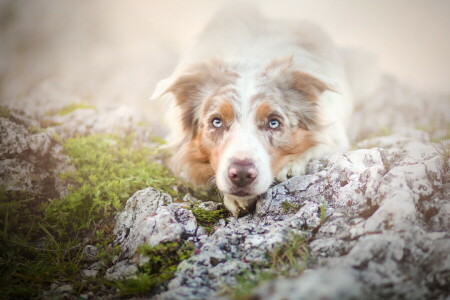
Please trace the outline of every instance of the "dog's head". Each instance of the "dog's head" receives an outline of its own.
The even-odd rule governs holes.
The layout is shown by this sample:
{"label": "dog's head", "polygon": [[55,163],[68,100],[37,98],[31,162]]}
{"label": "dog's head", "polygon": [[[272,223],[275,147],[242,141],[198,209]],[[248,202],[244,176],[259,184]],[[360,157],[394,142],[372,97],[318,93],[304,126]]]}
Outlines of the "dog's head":
{"label": "dog's head", "polygon": [[175,95],[175,108],[178,112],[178,118],[170,121],[180,123],[182,129],[179,134],[183,135],[173,147],[172,167],[193,183],[202,185],[214,176],[218,189],[226,195],[250,199],[265,192],[283,166],[300,155],[315,144],[314,133],[320,126],[317,101],[319,96],[327,87],[323,82],[314,77],[293,68],[292,59],[276,60],[259,70],[247,66],[227,64],[216,60],[192,66],[189,70],[175,80],[166,92]]}

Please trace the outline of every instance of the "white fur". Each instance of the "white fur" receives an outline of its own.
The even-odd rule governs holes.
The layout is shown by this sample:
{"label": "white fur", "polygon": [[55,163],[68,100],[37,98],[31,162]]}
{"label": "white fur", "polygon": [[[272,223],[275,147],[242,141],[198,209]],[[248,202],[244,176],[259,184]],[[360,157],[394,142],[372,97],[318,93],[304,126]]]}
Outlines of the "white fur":
{"label": "white fur", "polygon": [[[235,86],[240,97],[237,106],[241,118],[228,135],[230,140],[220,162],[216,175],[216,182],[220,190],[225,193],[225,205],[237,216],[240,207],[245,209],[255,200],[248,197],[241,198],[226,194],[231,184],[227,176],[227,170],[230,160],[237,158],[241,159],[250,158],[254,160],[259,175],[253,187],[255,195],[263,193],[270,185],[274,177],[282,181],[289,176],[302,175],[309,160],[323,157],[331,153],[347,149],[349,145],[346,128],[353,105],[353,98],[347,75],[351,74],[352,80],[359,77],[354,67],[346,68],[344,63],[351,63],[351,56],[346,56],[344,61],[341,54],[328,37],[317,27],[307,22],[290,22],[267,20],[253,10],[249,11],[244,10],[238,13],[225,12],[214,19],[184,56],[172,76],[160,82],[152,98],[163,98],[171,104],[167,114],[171,130],[168,140],[169,146],[176,147],[185,142],[185,135],[181,126],[179,110],[174,104],[174,95],[163,93],[184,71],[189,66],[216,58],[226,61],[241,76]],[[254,123],[254,111],[249,102],[250,97],[259,91],[257,77],[272,60],[292,56],[293,68],[318,78],[333,90],[321,94],[319,100],[320,119],[324,124],[323,128],[315,132],[314,137],[318,145],[309,149],[300,157],[284,166],[278,174],[271,174],[270,165],[270,156],[259,141],[256,133],[258,129]],[[374,89],[370,84],[361,84],[362,89]],[[368,95],[364,90],[358,89],[358,95]],[[182,167],[179,172],[183,173]]]}

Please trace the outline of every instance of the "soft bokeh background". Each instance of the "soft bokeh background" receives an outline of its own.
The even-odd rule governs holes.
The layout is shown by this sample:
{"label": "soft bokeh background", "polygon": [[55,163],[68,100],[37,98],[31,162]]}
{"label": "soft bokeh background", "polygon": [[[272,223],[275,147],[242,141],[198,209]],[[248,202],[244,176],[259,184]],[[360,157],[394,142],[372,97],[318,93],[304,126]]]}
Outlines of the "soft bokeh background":
{"label": "soft bokeh background", "polygon": [[[75,102],[93,102],[99,106],[136,105],[152,114],[152,107],[146,100],[151,95],[157,81],[169,75],[183,49],[190,40],[225,1],[199,1],[167,0],[163,1],[119,0],[82,0],[78,1],[60,0],[0,0],[0,102],[32,112],[44,113],[49,102],[62,106]],[[382,70],[397,77],[400,81],[416,89],[436,94],[450,94],[450,41],[448,37],[450,26],[450,1],[444,0],[365,0],[322,0],[306,1],[284,0],[258,0],[259,8],[268,16],[295,19],[310,19],[322,25],[339,45],[359,47],[370,50],[378,56]]]}

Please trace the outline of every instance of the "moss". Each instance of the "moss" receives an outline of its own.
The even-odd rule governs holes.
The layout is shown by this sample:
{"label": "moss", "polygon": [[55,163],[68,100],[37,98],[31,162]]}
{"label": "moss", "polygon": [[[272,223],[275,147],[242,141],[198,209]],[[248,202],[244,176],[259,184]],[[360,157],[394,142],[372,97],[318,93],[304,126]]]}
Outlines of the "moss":
{"label": "moss", "polygon": [[3,118],[9,118],[11,115],[11,111],[7,108],[3,106],[0,106],[0,117]]}
{"label": "moss", "polygon": [[93,291],[106,288],[102,269],[97,279],[81,278],[81,272],[85,264],[82,250],[86,243],[96,244],[99,249],[99,258],[107,267],[118,252],[119,248],[110,246],[112,239],[113,217],[131,195],[138,190],[150,186],[175,195],[172,186],[175,180],[166,169],[152,160],[154,151],[147,148],[134,148],[130,146],[132,137],[126,139],[105,135],[97,135],[86,137],[78,137],[65,141],[64,148],[77,170],[63,175],[63,179],[72,186],[68,195],[60,199],[48,199],[46,195],[0,189],[0,294],[0,298],[13,299],[41,297],[43,291],[48,290],[52,282],[69,283],[73,286],[75,294],[86,290]]}
{"label": "moss", "polygon": [[141,245],[137,250],[149,260],[140,267],[138,275],[136,277],[121,281],[114,282],[114,285],[119,289],[122,296],[133,295],[140,295],[149,293],[156,287],[168,281],[173,277],[179,263],[188,258],[194,253],[194,246],[185,241],[182,242],[169,242],[152,247],[148,245]]}
{"label": "moss", "polygon": [[256,268],[257,269],[243,271],[244,272],[236,277],[237,283],[231,294],[232,294],[231,298],[236,300],[247,299],[251,299],[250,294],[260,285],[265,282],[275,279],[277,276],[275,272]]}
{"label": "moss", "polygon": [[319,208],[319,212],[320,216],[321,224],[325,223],[327,215],[326,217],[327,202],[323,201],[321,206]]}
{"label": "moss", "polygon": [[53,110],[47,111],[46,115],[56,115],[63,116],[68,114],[78,109],[91,109],[96,110],[96,107],[90,104],[82,103],[73,103],[69,105],[57,110]]}
{"label": "moss", "polygon": [[302,206],[303,208],[303,204],[299,203],[295,203],[285,200],[281,205],[283,212],[287,214],[288,213],[294,213],[298,211]]}
{"label": "moss", "polygon": [[193,213],[197,220],[197,223],[203,227],[208,234],[212,233],[214,229],[214,225],[221,219],[225,218],[229,216],[229,212],[225,208],[221,208],[217,210],[206,210],[201,208],[197,206],[195,206],[191,208],[191,209]]}
{"label": "moss", "polygon": [[152,161],[152,150],[146,148],[132,149],[131,140],[121,139],[115,136],[101,135],[71,138],[65,144],[65,149],[77,171],[64,174],[63,178],[73,185],[68,195],[61,199],[56,199],[49,203],[46,209],[48,218],[58,225],[60,230],[64,233],[76,231],[90,227],[94,223],[111,216],[117,211],[122,209],[125,202],[134,192],[149,186],[153,187],[161,191],[174,195],[172,187],[175,181],[174,177],[170,175],[169,171],[157,163]]}
{"label": "moss", "polygon": [[300,274],[308,264],[309,252],[307,245],[307,240],[301,235],[290,233],[285,242],[279,245],[267,253],[267,261],[263,263],[253,264],[251,269],[244,272],[241,275],[237,276],[237,284],[227,293],[234,299],[247,299],[253,290],[262,283],[278,277],[285,277],[294,276]]}

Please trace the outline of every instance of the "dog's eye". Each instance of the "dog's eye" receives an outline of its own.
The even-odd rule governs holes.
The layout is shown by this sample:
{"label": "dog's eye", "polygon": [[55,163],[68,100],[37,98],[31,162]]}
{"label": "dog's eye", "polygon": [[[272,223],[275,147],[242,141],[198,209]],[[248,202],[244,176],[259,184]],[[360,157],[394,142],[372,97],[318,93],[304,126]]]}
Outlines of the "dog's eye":
{"label": "dog's eye", "polygon": [[222,127],[223,123],[221,119],[216,117],[217,118],[214,118],[211,122],[214,127],[218,128]]}
{"label": "dog's eye", "polygon": [[280,122],[278,120],[274,119],[270,120],[268,123],[268,127],[271,129],[275,129],[279,127],[280,126]]}

